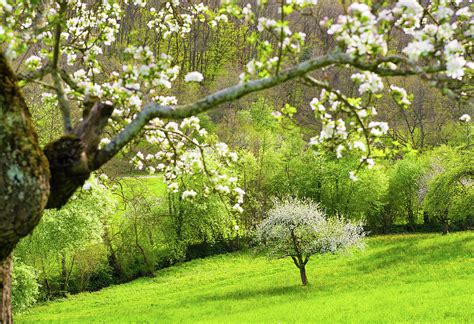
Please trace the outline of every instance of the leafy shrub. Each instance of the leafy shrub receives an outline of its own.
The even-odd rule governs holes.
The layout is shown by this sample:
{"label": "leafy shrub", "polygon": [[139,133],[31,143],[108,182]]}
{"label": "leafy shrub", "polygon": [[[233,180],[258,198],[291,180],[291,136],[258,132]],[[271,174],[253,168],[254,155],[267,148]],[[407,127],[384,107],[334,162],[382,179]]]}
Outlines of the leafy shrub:
{"label": "leafy shrub", "polygon": [[18,312],[26,309],[32,305],[36,302],[39,294],[39,285],[37,280],[38,278],[36,271],[33,267],[27,265],[21,262],[17,258],[14,261],[14,267],[12,279],[12,305],[15,312]]}

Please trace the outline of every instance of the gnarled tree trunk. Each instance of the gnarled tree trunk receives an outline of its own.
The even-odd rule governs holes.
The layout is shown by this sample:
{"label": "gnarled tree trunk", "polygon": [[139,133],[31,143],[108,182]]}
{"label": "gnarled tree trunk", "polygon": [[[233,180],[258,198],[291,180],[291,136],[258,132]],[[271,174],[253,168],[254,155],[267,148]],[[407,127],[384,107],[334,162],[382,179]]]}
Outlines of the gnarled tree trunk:
{"label": "gnarled tree trunk", "polygon": [[49,192],[49,168],[48,161],[39,146],[27,106],[16,84],[17,81],[4,56],[0,51],[0,270],[2,281],[0,295],[0,323],[11,323],[11,252],[20,239],[30,233],[39,221],[43,210],[47,203]]}
{"label": "gnarled tree trunk", "polygon": [[[98,102],[92,105],[87,114],[68,134],[40,149],[37,138],[26,103],[17,85],[17,79],[8,64],[4,55],[0,50],[0,265],[9,256],[20,239],[30,233],[38,223],[45,208],[61,208],[92,173],[115,154],[111,154],[100,163],[94,161],[102,133],[113,110],[112,106]],[[2,291],[0,303],[0,323],[11,321],[11,314],[8,310],[10,289],[6,289],[6,285],[2,285]],[[6,267],[7,271],[11,271],[11,267]]]}

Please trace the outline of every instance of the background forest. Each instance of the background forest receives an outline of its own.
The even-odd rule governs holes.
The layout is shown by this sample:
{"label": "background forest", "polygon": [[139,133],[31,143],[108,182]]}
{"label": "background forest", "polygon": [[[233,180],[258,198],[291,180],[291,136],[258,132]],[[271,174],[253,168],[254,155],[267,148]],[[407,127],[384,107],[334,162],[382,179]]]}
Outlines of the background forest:
{"label": "background forest", "polygon": [[[146,141],[136,141],[121,155],[113,159],[79,190],[68,204],[60,210],[45,212],[40,224],[33,233],[21,241],[14,254],[13,302],[16,312],[35,303],[84,291],[93,291],[142,276],[152,276],[154,271],[182,261],[251,247],[254,228],[267,216],[275,198],[294,197],[313,199],[329,215],[340,215],[353,220],[363,220],[369,234],[429,231],[443,233],[474,228],[473,150],[472,123],[469,116],[474,114],[472,103],[459,103],[415,77],[400,79],[400,85],[413,95],[411,105],[403,109],[387,98],[376,108],[380,117],[389,122],[390,131],[375,147],[375,165],[369,169],[360,167],[359,158],[348,154],[339,159],[336,152],[317,152],[307,142],[321,127],[308,103],[316,94],[314,89],[301,82],[294,81],[243,99],[200,116],[201,124],[216,140],[227,143],[241,157],[231,173],[239,175],[245,197],[241,214],[228,210],[218,194],[210,192],[207,200],[184,200],[182,195],[187,189],[204,187],[204,175],[181,176],[179,192],[169,192],[160,174],[149,175],[149,170],[138,168],[129,161],[140,151],[145,156],[154,150]],[[258,51],[244,40],[257,36],[256,31],[229,20],[214,28],[206,24],[195,24],[186,37],[172,36],[165,40],[147,27],[150,13],[138,7],[124,5],[126,13],[120,27],[120,36],[105,54],[111,68],[121,66],[125,48],[130,44],[148,46],[156,53],[172,54],[181,67],[180,74],[199,70],[205,79],[198,85],[172,88],[169,94],[188,101],[238,82],[238,72]],[[334,18],[343,12],[343,6],[333,1],[321,1],[317,11],[307,16],[295,13],[289,20],[306,33],[306,44],[300,59],[329,52],[335,45],[317,23],[325,16]],[[54,113],[55,108],[34,84],[25,91],[42,145],[62,134],[60,116]],[[322,72],[318,76],[349,95],[358,89],[350,79],[353,70],[341,68]],[[276,3],[255,14],[270,17],[278,14]],[[409,40],[400,36],[392,41],[391,47],[403,48]],[[80,111],[76,108],[72,118],[80,119]],[[206,1],[210,7],[217,5],[217,1]],[[358,169],[352,180],[348,173]],[[263,33],[270,43],[277,41]]]}

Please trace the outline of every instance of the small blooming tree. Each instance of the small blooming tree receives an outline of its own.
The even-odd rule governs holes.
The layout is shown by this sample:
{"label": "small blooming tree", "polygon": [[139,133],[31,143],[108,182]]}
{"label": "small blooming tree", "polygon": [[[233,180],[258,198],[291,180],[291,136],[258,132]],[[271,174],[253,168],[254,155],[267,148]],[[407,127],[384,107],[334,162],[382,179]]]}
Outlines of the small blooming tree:
{"label": "small blooming tree", "polygon": [[261,249],[273,258],[283,258],[290,257],[300,272],[302,284],[307,285],[306,265],[312,255],[316,254],[335,253],[353,247],[362,248],[364,233],[361,223],[352,223],[340,217],[327,217],[317,203],[289,198],[275,204],[274,208],[269,212],[270,216],[260,224],[257,230],[257,238]]}

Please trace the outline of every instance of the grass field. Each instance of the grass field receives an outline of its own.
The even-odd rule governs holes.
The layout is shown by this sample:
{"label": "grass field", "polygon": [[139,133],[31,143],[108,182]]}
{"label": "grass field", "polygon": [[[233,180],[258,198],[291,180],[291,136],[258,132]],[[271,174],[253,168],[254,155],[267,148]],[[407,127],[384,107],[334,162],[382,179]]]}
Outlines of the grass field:
{"label": "grass field", "polygon": [[82,322],[96,321],[105,323],[138,321],[143,322],[232,322],[236,323],[257,322],[392,322],[396,321],[451,322],[474,322],[474,231],[443,236],[436,234],[398,235],[374,237],[367,240],[368,246],[364,251],[349,255],[330,255],[313,259],[308,263],[309,287],[300,286],[298,271],[290,260],[269,261],[262,257],[256,257],[249,253],[238,253],[218,256],[186,263],[157,272],[155,278],[145,278],[94,293],[85,293],[34,308],[27,313],[16,316],[17,323],[47,321]]}

